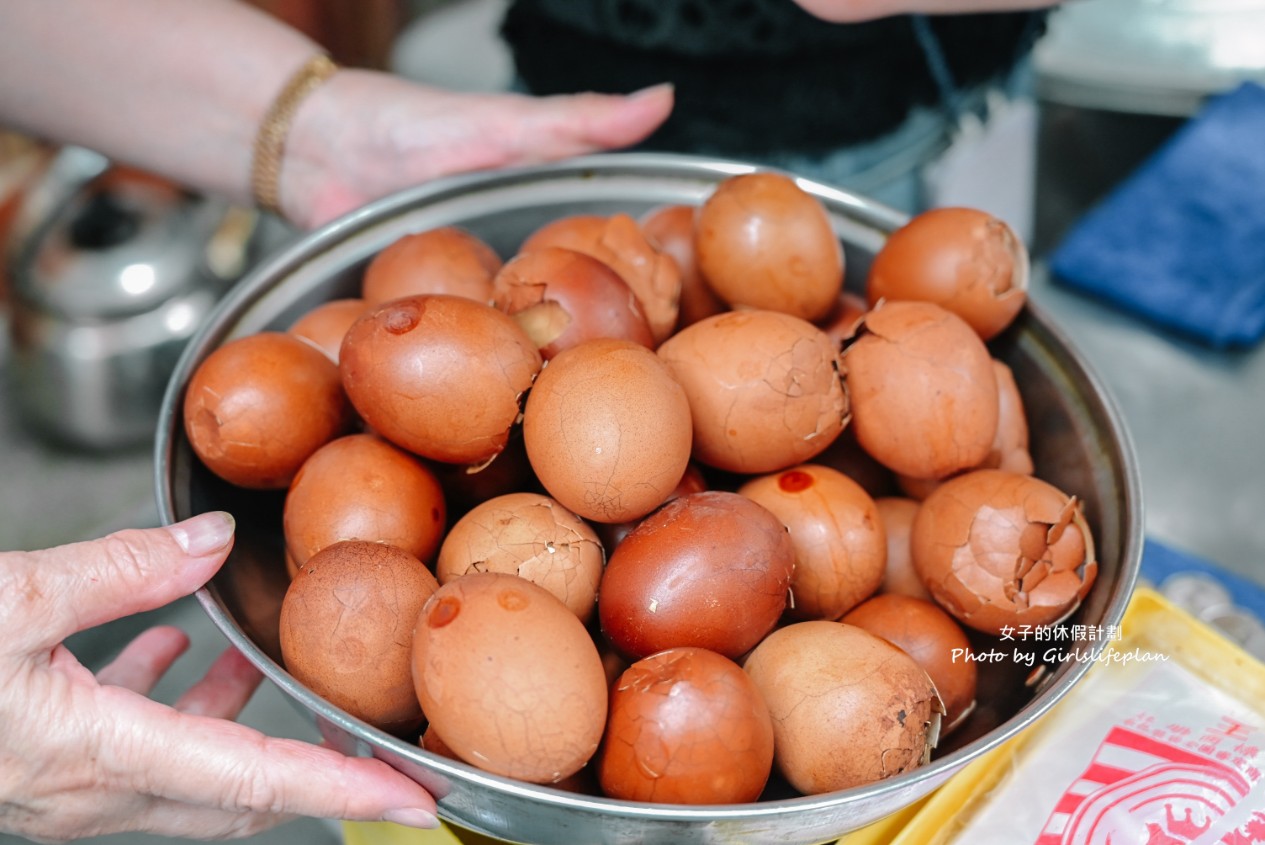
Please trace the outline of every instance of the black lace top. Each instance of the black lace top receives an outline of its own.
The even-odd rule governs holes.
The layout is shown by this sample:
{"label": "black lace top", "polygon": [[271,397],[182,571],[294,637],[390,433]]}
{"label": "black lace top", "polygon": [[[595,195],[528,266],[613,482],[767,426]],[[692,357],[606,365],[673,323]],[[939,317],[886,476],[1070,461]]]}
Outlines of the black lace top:
{"label": "black lace top", "polygon": [[[789,0],[514,0],[501,31],[512,50],[518,74],[529,91],[540,95],[580,91],[625,92],[668,80],[676,84],[676,107],[668,121],[643,148],[756,158],[773,151],[824,152],[876,137],[898,126],[912,106],[937,104],[941,94],[910,16],[897,16],[856,24],[831,24],[813,17]],[[1044,12],[1018,12],[927,17],[954,84],[963,89],[1004,75],[1029,51],[1044,25]]]}

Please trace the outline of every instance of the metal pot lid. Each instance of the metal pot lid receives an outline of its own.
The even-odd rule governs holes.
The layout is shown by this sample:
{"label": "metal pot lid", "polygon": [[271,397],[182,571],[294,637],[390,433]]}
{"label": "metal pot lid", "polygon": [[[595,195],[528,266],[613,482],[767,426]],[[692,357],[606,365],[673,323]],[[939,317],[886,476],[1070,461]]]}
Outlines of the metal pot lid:
{"label": "metal pot lid", "polygon": [[1243,81],[1265,79],[1265,0],[1092,0],[1065,4],[1050,15],[1048,30],[1033,52],[1040,96],[1065,105],[1114,111],[1183,117],[1195,113],[1208,95],[1227,91]]}
{"label": "metal pot lid", "polygon": [[127,169],[111,167],[64,196],[27,232],[24,241],[16,247],[12,272],[15,300],[50,316],[89,321],[123,317],[148,312],[199,283],[206,266],[206,248],[225,210],[159,179]]}

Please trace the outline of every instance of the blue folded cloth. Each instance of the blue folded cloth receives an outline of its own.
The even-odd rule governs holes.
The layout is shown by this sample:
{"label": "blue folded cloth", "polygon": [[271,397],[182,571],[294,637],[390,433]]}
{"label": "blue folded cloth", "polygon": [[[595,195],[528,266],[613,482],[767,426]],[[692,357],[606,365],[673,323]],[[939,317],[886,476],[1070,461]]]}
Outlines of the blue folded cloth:
{"label": "blue folded cloth", "polygon": [[1075,226],[1049,257],[1054,280],[1101,298],[1160,325],[1217,348],[1248,346],[1265,337],[1265,87],[1250,81],[1212,99]]}

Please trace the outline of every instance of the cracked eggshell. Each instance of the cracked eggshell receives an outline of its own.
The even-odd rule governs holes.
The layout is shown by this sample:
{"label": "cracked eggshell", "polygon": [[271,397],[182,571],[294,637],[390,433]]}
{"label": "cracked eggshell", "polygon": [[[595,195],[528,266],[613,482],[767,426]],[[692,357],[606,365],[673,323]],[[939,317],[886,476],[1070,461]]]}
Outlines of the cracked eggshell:
{"label": "cracked eggshell", "polygon": [[412,633],[419,611],[438,587],[435,577],[418,558],[385,543],[344,541],[325,548],[302,565],[283,598],[279,625],[281,650],[287,670],[303,684],[347,713],[397,736],[414,730],[422,723],[422,711],[412,685]]}
{"label": "cracked eggshell", "polygon": [[809,321],[823,318],[834,306],[843,283],[844,253],[824,205],[815,197],[801,188],[793,177],[772,171],[732,176],[719,183],[699,209],[695,221],[695,248],[698,267],[712,290],[730,306],[780,311]]}
{"label": "cracked eggshell", "polygon": [[229,341],[209,354],[192,374],[183,402],[183,423],[192,448],[204,465],[219,477],[235,485],[255,489],[285,489],[312,452],[349,430],[354,417],[339,380],[338,367],[320,349],[295,335],[279,332],[263,332]]}
{"label": "cracked eggshell", "polygon": [[547,223],[529,235],[520,246],[519,252],[523,253],[548,246],[562,247],[585,253],[607,264],[621,276],[640,302],[655,342],[663,341],[675,330],[678,318],[682,283],[680,270],[673,258],[660,250],[649,240],[635,219],[625,213],[617,213],[610,216],[579,214],[559,218]]}
{"label": "cracked eggshell", "polygon": [[945,706],[945,712],[941,735],[945,736],[961,724],[975,707],[978,675],[968,635],[951,616],[932,601],[898,594],[884,594],[870,598],[846,614],[841,621],[860,627],[898,646],[917,662],[930,676]]}
{"label": "cracked eggshell", "polygon": [[473,507],[453,525],[441,545],[436,563],[436,574],[441,585],[470,572],[501,572],[522,577],[544,588],[563,601],[583,623],[593,615],[606,555],[597,535],[590,525],[550,497],[532,492],[517,492],[496,497]]}
{"label": "cracked eggshell", "polygon": [[340,351],[340,369],[346,394],[367,424],[386,439],[421,456],[448,463],[477,464],[492,459],[504,449],[520,413],[520,401],[543,364],[535,344],[509,316],[484,303],[452,295],[418,295],[390,301],[370,310],[350,327]]}
{"label": "cracked eggshell", "polygon": [[847,426],[849,407],[835,345],[823,331],[800,318],[774,311],[744,310],[716,315],[689,326],[660,345],[657,353],[687,392],[693,423],[694,458],[699,462],[721,470],[751,474],[772,472],[806,462],[827,448]]}
{"label": "cracked eggshell", "polygon": [[997,636],[1006,627],[1053,625],[1074,612],[1095,581],[1097,570],[1093,540],[1077,499],[1036,477],[1002,470],[982,469],[960,475],[939,486],[920,506],[912,528],[912,552],[914,567],[937,603],[964,625]]}
{"label": "cracked eggshell", "polygon": [[603,794],[622,800],[679,804],[724,804],[752,802],[758,799],[771,773],[774,750],[773,724],[762,694],[738,664],[714,652],[698,648],[669,649],[639,660],[622,673],[611,692],[607,729],[596,763]]}
{"label": "cracked eggshell", "polygon": [[775,627],[785,608],[796,554],[785,526],[763,506],[735,492],[707,491],[679,496],[649,515],[612,551],[599,593],[599,619],[604,636],[624,655],[636,659],[667,648],[689,646],[706,648],[736,660]]}
{"label": "cracked eggshell", "polygon": [[496,774],[536,783],[556,783],[580,771],[597,750],[605,725],[608,703],[607,677],[597,647],[584,626],[562,602],[546,590],[520,577],[501,573],[470,573],[439,587],[418,615],[413,640],[413,680],[418,700],[431,725],[451,751],[467,763]]}
{"label": "cracked eggshell", "polygon": [[677,204],[657,207],[644,214],[639,221],[643,231],[652,244],[674,259],[680,271],[682,284],[679,302],[677,330],[709,316],[729,310],[729,306],[714,293],[702,277],[697,265],[694,234],[694,224],[698,209],[692,205]]}
{"label": "cracked eggshell", "polygon": [[780,472],[753,478],[741,486],[737,492],[764,506],[786,525],[797,557],[791,582],[791,602],[786,612],[789,619],[836,619],[873,594],[881,585],[886,561],[886,536],[876,503],[860,485],[842,473],[828,467],[806,464]]}
{"label": "cracked eggshell", "polygon": [[518,254],[508,261],[494,279],[493,302],[500,309],[514,318],[537,345],[546,360],[586,340],[604,337],[627,339],[653,349],[655,342],[640,303],[622,277],[606,264],[584,253],[560,247],[542,247]]}
{"label": "cracked eggshell", "polygon": [[460,296],[484,303],[490,302],[492,294],[492,280],[502,265],[502,259],[490,246],[468,231],[456,226],[443,226],[420,232],[404,235],[377,253],[367,266],[362,281],[362,295],[368,304],[377,305],[393,299],[422,294],[446,294]]}
{"label": "cracked eggshell", "polygon": [[990,353],[978,335],[958,317],[937,305],[923,302],[884,302],[866,315],[853,342],[846,346],[841,354],[853,415],[852,423],[859,445],[878,461],[900,475],[923,479],[940,478],[980,464],[991,450],[998,424],[998,390]]}
{"label": "cracked eggshell", "polygon": [[860,628],[839,622],[816,620],[795,623],[778,629],[763,640],[746,659],[744,667],[766,699],[774,723],[775,767],[794,788],[805,794],[819,794],[871,784],[925,765],[937,740],[943,705],[928,674],[900,648]]}
{"label": "cracked eggshell", "polygon": [[527,400],[522,423],[523,438],[531,467],[549,495],[583,518],[605,523],[617,523],[640,518],[665,501],[679,482],[689,462],[691,443],[690,408],[683,389],[655,353],[638,343],[615,339],[596,339],[566,350],[551,360],[539,376]]}
{"label": "cracked eggshell", "polygon": [[890,235],[874,257],[867,280],[867,299],[872,306],[883,300],[913,300],[933,302],[962,317],[985,341],[994,337],[1012,323],[1026,302],[1030,265],[1027,247],[1008,224],[985,211],[962,207],[944,207],[923,211]]}

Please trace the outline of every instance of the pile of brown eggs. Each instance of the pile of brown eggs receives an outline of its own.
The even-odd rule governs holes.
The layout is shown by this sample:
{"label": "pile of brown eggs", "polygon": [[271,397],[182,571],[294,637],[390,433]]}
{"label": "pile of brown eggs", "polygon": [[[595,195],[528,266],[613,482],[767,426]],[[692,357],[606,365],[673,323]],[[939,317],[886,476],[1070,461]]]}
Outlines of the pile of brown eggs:
{"label": "pile of brown eggs", "polygon": [[547,222],[504,259],[472,233],[450,225],[406,235],[380,252],[365,268],[360,297],[326,302],[283,331],[237,338],[212,352],[195,371],[184,400],[185,429],[196,455],[215,475],[244,488],[285,490],[283,527],[290,584],[280,611],[280,645],[287,670],[315,692],[364,722],[495,774],[634,801],[707,805],[758,801],[774,779],[802,794],[823,793],[875,782],[919,767],[977,705],[972,638],[1061,622],[1077,608],[1096,578],[1093,543],[1076,496],[1033,476],[1023,398],[1011,372],[988,348],[1024,307],[1028,254],[1006,224],[979,210],[943,207],[914,217],[875,254],[864,297],[843,291],[845,255],[823,205],[788,176],[762,171],[723,180],[701,205],[660,207],[641,216],[577,214]]}

